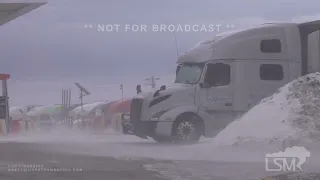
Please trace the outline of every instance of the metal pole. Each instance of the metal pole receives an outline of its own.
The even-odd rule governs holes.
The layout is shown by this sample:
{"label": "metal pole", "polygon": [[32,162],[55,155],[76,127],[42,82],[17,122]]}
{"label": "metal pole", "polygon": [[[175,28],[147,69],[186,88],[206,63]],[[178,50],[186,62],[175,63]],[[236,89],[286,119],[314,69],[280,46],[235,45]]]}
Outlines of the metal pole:
{"label": "metal pole", "polygon": [[124,95],[123,90],[122,88],[122,101],[123,99],[123,95],[124,97],[123,93]]}
{"label": "metal pole", "polygon": [[152,76],[152,88],[155,88],[156,86],[154,76]]}
{"label": "metal pole", "polygon": [[68,106],[69,95],[68,90],[65,90],[65,95],[66,93],[65,98],[65,103],[64,116],[66,122],[67,120],[67,112],[69,105]]}
{"label": "metal pole", "polygon": [[80,90],[80,94],[81,106],[81,111],[80,116],[82,124],[82,128],[84,129],[84,121],[82,113],[83,115],[83,109],[84,111],[83,106],[83,92],[84,91]]}
{"label": "metal pole", "polygon": [[71,89],[69,89],[69,94],[68,98],[69,96],[68,103],[68,108],[72,107],[71,106]]}
{"label": "metal pole", "polygon": [[64,99],[65,103],[64,102],[65,106],[65,110],[68,106],[68,101],[67,103],[68,99],[68,92],[69,91],[65,90],[65,101]]}
{"label": "metal pole", "polygon": [[63,116],[64,118],[65,106],[65,91],[63,88],[62,93],[62,102],[61,102],[63,110]]}
{"label": "metal pole", "polygon": [[122,101],[123,99],[124,93],[123,84],[121,84],[120,87],[122,94]]}
{"label": "metal pole", "polygon": [[68,92],[68,108],[67,108],[65,116],[66,116],[66,120],[68,124],[70,123],[69,120],[69,112],[71,105],[71,89],[69,89]]}
{"label": "metal pole", "polygon": [[7,80],[3,79],[5,80],[2,80],[2,96],[6,97],[5,98],[6,109],[6,113],[5,120],[7,128],[6,129],[7,133],[6,131],[7,135],[10,131],[10,125],[11,125],[9,113],[9,108],[8,97],[7,84]]}
{"label": "metal pole", "polygon": [[83,98],[82,94],[83,96],[82,89],[80,95],[81,105],[81,109],[83,112]]}
{"label": "metal pole", "polygon": [[62,88],[61,94],[62,92],[61,96],[62,100],[61,98],[61,103],[64,109],[64,90]]}

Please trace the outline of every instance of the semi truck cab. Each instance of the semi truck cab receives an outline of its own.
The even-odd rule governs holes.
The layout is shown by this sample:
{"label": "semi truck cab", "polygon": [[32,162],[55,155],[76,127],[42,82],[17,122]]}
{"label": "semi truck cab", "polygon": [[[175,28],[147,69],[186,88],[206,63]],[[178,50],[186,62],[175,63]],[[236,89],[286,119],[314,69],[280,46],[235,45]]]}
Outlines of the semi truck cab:
{"label": "semi truck cab", "polygon": [[279,88],[300,76],[320,70],[319,39],[320,21],[302,23],[278,23],[264,24],[251,29],[241,30],[220,34],[201,42],[184,54],[179,57],[177,62],[176,79],[172,85],[160,90],[138,94],[132,100],[130,116],[123,116],[123,121],[129,122],[132,126],[131,130],[134,135],[145,138],[150,137],[159,142],[185,142],[198,141],[201,136],[214,137],[230,123],[246,112],[264,98],[272,94]]}

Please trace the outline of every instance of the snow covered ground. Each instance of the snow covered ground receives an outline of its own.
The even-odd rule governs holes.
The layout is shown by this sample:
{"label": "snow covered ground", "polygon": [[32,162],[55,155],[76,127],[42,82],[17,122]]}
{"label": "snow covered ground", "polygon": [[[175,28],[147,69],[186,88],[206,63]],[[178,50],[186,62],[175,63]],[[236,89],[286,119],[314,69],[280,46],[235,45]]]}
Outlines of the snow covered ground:
{"label": "snow covered ground", "polygon": [[214,143],[222,145],[233,145],[253,143],[256,144],[263,144],[268,146],[271,144],[286,141],[289,139],[292,140],[308,143],[308,141],[317,141],[320,137],[320,73],[313,73],[299,78],[281,88],[273,95],[262,100],[261,103],[252,108],[251,110],[238,120],[237,120],[232,123],[215,138]]}
{"label": "snow covered ground", "polygon": [[[147,170],[160,172],[165,177],[172,179],[183,180],[210,180],[214,178],[219,179],[226,179],[231,180],[236,179],[245,180],[249,177],[253,179],[269,175],[273,175],[278,173],[270,173],[265,171],[265,166],[264,162],[266,153],[274,153],[273,147],[268,148],[253,146],[240,146],[236,147],[215,145],[213,139],[203,139],[198,144],[188,145],[179,145],[159,144],[151,140],[145,140],[132,136],[121,135],[113,132],[102,134],[89,135],[85,133],[74,132],[64,133],[59,133],[53,132],[45,135],[40,133],[21,137],[12,137],[8,139],[2,139],[2,143],[10,142],[31,143],[37,143],[46,144],[46,151],[61,152],[65,152],[73,154],[79,154],[95,156],[109,156],[124,160],[131,160],[149,158],[163,160],[173,160],[173,163],[169,162],[161,162],[144,165]],[[311,157],[307,159],[307,164],[302,168],[305,170],[318,170],[320,159],[320,154],[312,152]]]}

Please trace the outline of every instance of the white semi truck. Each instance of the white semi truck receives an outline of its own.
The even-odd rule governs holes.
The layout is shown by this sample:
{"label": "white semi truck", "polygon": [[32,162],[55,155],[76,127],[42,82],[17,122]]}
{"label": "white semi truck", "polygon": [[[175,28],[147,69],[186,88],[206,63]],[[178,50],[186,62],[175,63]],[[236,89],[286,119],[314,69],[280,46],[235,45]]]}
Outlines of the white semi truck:
{"label": "white semi truck", "polygon": [[300,76],[310,73],[320,71],[319,37],[320,21],[314,21],[303,23],[276,23],[264,24],[254,28],[221,34],[197,44],[195,47],[178,58],[177,76],[173,85],[155,92],[147,92],[136,95],[132,100],[130,116],[123,115],[122,122],[126,129],[130,125],[132,134],[141,137],[150,137],[159,142],[178,141],[197,141],[202,136],[213,137],[239,116],[246,112],[263,98],[272,94],[279,88]]}

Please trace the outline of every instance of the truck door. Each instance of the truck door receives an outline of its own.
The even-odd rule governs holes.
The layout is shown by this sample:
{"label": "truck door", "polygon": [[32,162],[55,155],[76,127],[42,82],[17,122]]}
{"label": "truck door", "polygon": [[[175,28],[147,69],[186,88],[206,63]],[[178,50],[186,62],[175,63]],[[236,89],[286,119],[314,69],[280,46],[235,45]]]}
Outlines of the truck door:
{"label": "truck door", "polygon": [[267,60],[266,61],[248,62],[244,63],[245,67],[243,69],[245,76],[246,91],[244,92],[243,96],[246,97],[246,100],[242,102],[245,108],[247,106],[247,110],[260,103],[261,100],[273,94],[281,87],[288,83],[290,78],[289,75],[289,65],[287,61],[280,61],[274,62]]}
{"label": "truck door", "polygon": [[230,62],[225,62],[221,63],[208,63],[205,69],[205,74],[202,82],[198,88],[197,91],[198,98],[201,109],[202,109],[207,113],[203,113],[211,115],[205,119],[206,133],[207,134],[211,133],[215,134],[226,127],[232,120],[233,108],[233,78],[233,64]]}

